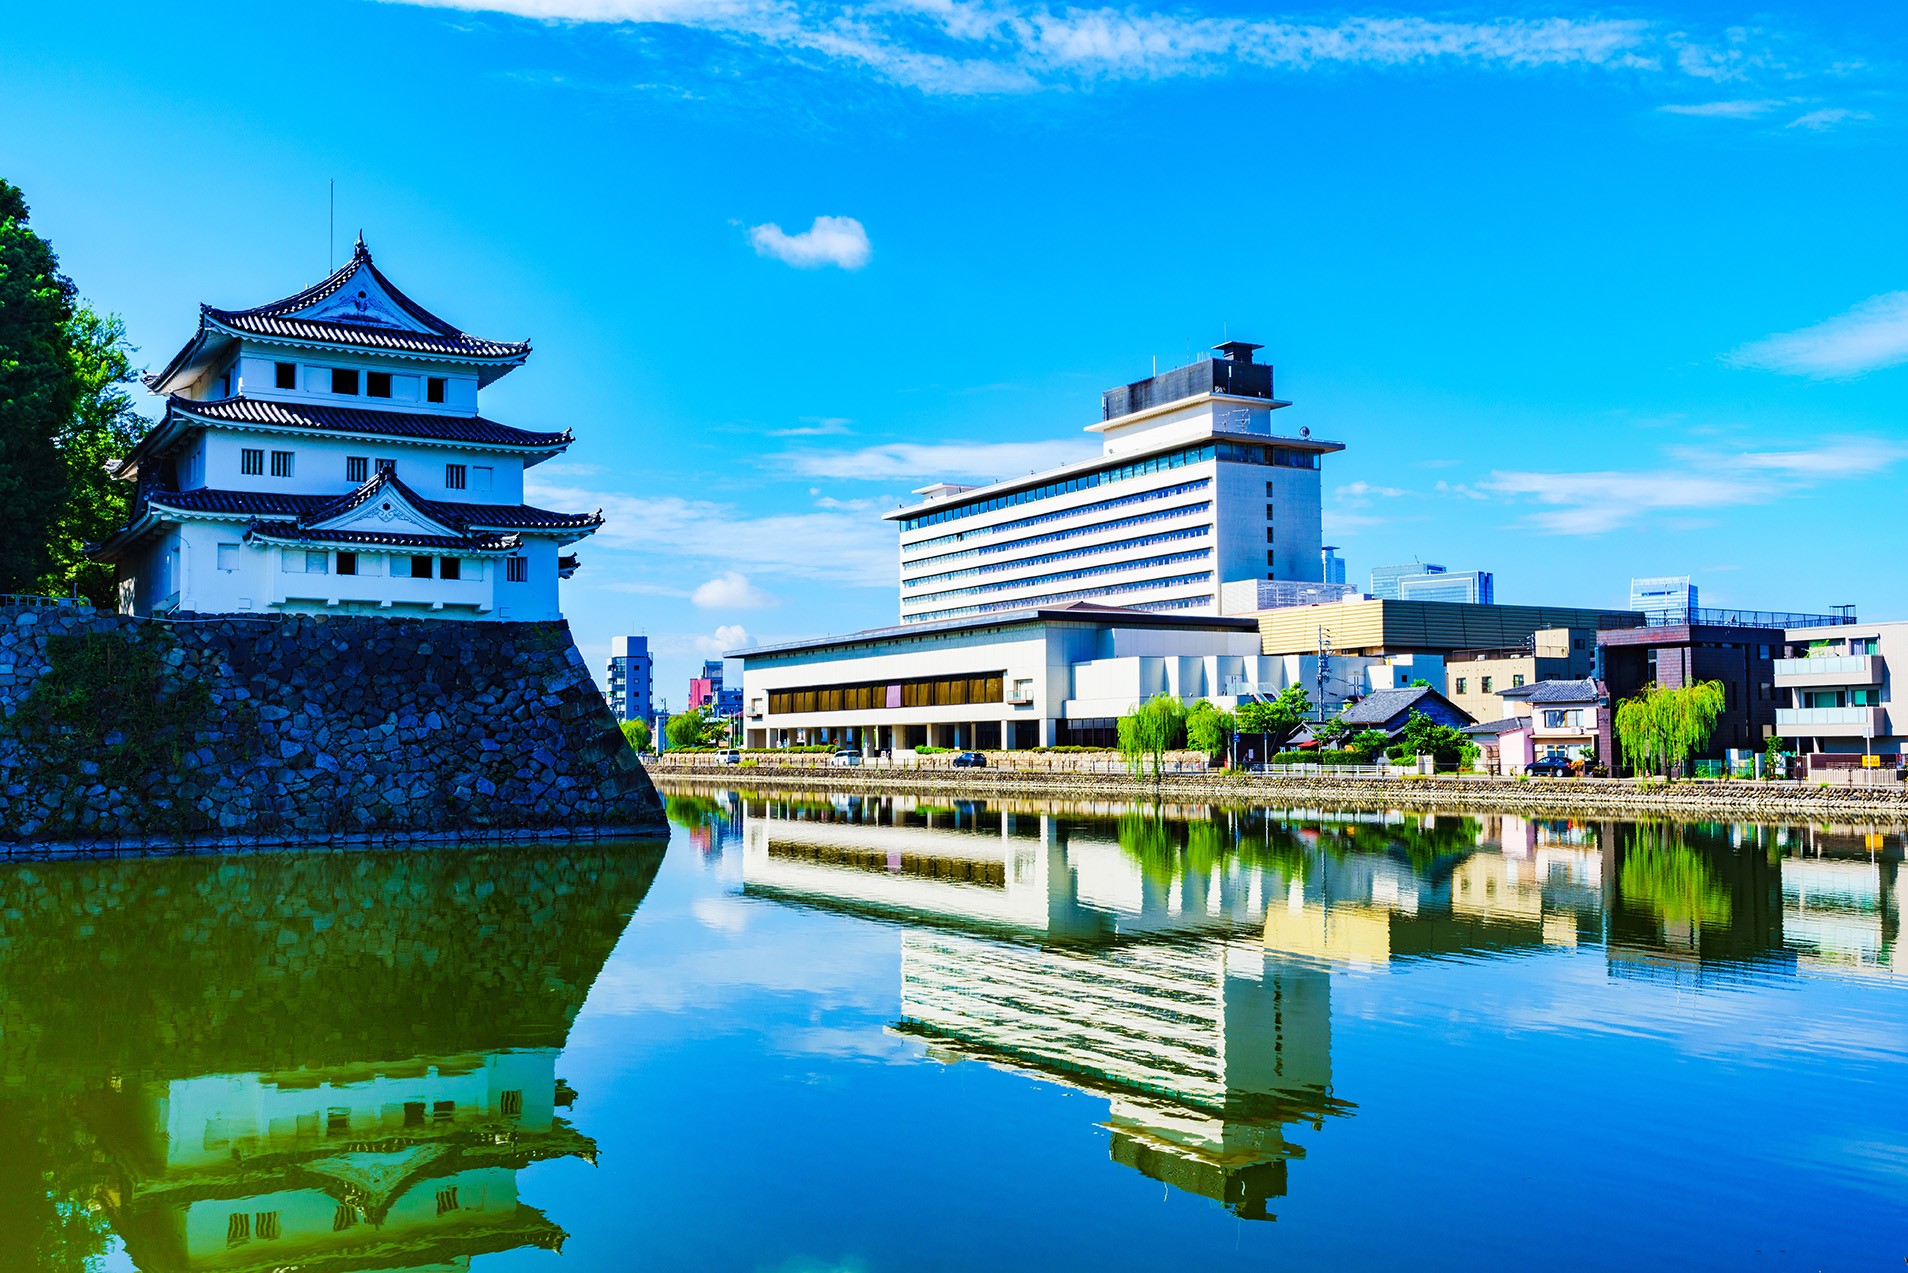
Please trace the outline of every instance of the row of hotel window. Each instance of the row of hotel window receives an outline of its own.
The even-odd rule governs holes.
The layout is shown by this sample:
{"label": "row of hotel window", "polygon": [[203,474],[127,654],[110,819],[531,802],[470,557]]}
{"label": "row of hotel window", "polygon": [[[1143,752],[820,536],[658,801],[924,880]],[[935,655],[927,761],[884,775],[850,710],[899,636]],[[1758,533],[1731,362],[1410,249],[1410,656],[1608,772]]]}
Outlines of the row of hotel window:
{"label": "row of hotel window", "polygon": [[[444,485],[446,489],[489,491],[493,488],[494,469],[490,466],[471,466],[448,462],[445,466]],[[241,475],[264,476],[266,467],[266,454],[263,449],[241,448]],[[270,476],[288,478],[295,476],[295,451],[271,451],[270,456]],[[361,484],[370,479],[371,457],[346,456],[346,481]],[[381,458],[376,461],[377,472],[396,474],[396,460]]]}
{"label": "row of hotel window", "polygon": [[[383,564],[386,554],[363,554],[347,551],[300,551],[288,549],[283,551],[283,572],[288,573],[319,574],[334,573],[342,576],[386,574]],[[393,577],[460,579],[482,579],[482,559],[471,559],[468,573],[463,557],[390,554],[388,573]],[[219,570],[236,571],[240,564],[240,544],[218,544],[217,562]],[[527,582],[528,558],[520,556],[504,558],[506,582]]]}
{"label": "row of hotel window", "polygon": [[806,712],[854,711],[895,708],[997,703],[1004,702],[1004,671],[953,678],[941,678],[776,690],[769,692],[769,712],[775,715]]}
{"label": "row of hotel window", "polygon": [[[367,397],[388,399],[393,397],[393,373],[373,371],[360,372],[356,369],[307,367],[307,389],[316,391],[320,384],[326,384],[330,393],[355,396],[361,394]],[[298,390],[297,363],[278,362],[274,364],[276,389]],[[446,400],[446,377],[424,377],[425,402],[443,404]],[[229,371],[226,392],[229,397]],[[328,374],[328,382],[323,379]]]}
{"label": "row of hotel window", "polygon": [[[1479,692],[1486,694],[1493,693],[1493,676],[1479,677]],[[1468,678],[1458,676],[1455,680],[1455,694],[1467,694]],[[1525,677],[1521,674],[1514,674],[1511,678],[1513,688],[1525,686]]]}

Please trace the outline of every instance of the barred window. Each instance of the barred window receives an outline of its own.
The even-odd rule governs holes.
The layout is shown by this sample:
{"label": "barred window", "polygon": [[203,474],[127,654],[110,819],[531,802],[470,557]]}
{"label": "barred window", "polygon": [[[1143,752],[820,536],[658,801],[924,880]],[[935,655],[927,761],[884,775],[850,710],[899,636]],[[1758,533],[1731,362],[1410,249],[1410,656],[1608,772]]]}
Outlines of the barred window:
{"label": "barred window", "polygon": [[507,559],[507,571],[506,578],[508,582],[525,582],[527,578],[527,559],[520,556],[514,556]]}
{"label": "barred window", "polygon": [[264,469],[264,453],[262,449],[243,448],[241,452],[241,474],[253,476],[263,475]]}
{"label": "barred window", "polygon": [[346,457],[346,477],[347,481],[360,484],[368,480],[369,472],[369,461],[367,457]]}
{"label": "barred window", "polygon": [[451,463],[445,465],[445,488],[452,490],[461,490],[466,488],[467,469],[465,465]]}
{"label": "barred window", "polygon": [[271,455],[271,473],[272,477],[288,478],[294,475],[294,453],[287,451],[273,451]]}

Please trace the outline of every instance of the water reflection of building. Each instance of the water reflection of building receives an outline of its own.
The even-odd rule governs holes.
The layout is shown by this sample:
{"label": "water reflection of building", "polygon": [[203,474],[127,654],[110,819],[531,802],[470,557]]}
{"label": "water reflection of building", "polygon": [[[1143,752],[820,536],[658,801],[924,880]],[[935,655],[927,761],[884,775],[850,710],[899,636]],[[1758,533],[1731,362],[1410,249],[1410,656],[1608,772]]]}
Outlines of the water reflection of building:
{"label": "water reflection of building", "polygon": [[1150,1177],[1223,1203],[1246,1218],[1268,1218],[1267,1202],[1286,1193],[1286,1161],[1305,1152],[1285,1137],[1285,1125],[1351,1110],[1331,1095],[1329,973],[1314,966],[1281,965],[1253,942],[1131,943],[1096,949],[1041,947],[941,934],[906,936],[902,946],[902,1030],[931,1040],[946,1049],[1109,1098],[1110,1156]]}
{"label": "water reflection of building", "polygon": [[1261,938],[1266,897],[1280,895],[1277,867],[1233,852],[1208,853],[1155,820],[1087,820],[1007,813],[975,805],[935,807],[876,801],[818,805],[792,801],[752,801],[745,827],[745,890],[753,896],[911,922],[918,930],[902,938],[902,1032],[927,1039],[938,1057],[966,1056],[1106,1097],[1113,1160],[1179,1188],[1220,1201],[1245,1217],[1266,1218],[1268,1200],[1285,1195],[1287,1160],[1304,1154],[1285,1129],[1352,1109],[1331,1093],[1329,970],[1269,956]]}
{"label": "water reflection of building", "polygon": [[[142,1271],[462,1269],[473,1256],[525,1246],[560,1248],[564,1229],[517,1195],[517,1173],[536,1160],[595,1156],[595,1144],[557,1113],[576,1097],[555,1073],[571,1020],[654,875],[661,845],[571,847],[562,852],[469,849],[43,864],[0,876],[0,1018],[7,1022],[0,1117],[30,1120],[45,1143],[85,1136],[96,1160],[84,1201],[100,1208]],[[0,1166],[0,1201],[45,1186]]]}

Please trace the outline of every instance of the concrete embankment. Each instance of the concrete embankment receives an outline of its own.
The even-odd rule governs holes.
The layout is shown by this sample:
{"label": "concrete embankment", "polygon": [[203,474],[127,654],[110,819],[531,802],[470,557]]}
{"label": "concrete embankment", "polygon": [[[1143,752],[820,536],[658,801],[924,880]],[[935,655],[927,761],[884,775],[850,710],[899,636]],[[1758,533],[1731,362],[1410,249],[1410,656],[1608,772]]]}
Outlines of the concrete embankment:
{"label": "concrete embankment", "polygon": [[1121,772],[1080,772],[999,768],[982,769],[838,767],[809,763],[760,763],[746,767],[716,765],[704,756],[675,758],[648,757],[645,764],[666,795],[675,784],[715,784],[740,789],[947,796],[972,799],[1045,797],[1060,801],[1161,799],[1178,803],[1387,809],[1610,817],[1655,816],[1716,820],[1797,819],[1875,826],[1908,824],[1908,793],[1898,789],[1829,788],[1787,782],[1697,781],[1651,786],[1611,779],[1504,779],[1481,777],[1404,778],[1254,775],[1189,772],[1164,774],[1158,783]]}

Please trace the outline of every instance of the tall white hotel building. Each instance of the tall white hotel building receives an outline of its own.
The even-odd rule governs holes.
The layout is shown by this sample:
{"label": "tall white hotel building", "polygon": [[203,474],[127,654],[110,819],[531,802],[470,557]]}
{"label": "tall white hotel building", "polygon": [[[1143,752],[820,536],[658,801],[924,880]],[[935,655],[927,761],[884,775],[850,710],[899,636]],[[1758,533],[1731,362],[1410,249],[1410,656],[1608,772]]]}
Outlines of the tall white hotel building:
{"label": "tall white hotel building", "polygon": [[1272,413],[1291,404],[1274,398],[1272,366],[1252,361],[1257,345],[1234,341],[1215,347],[1221,355],[1102,393],[1102,419],[1086,428],[1102,435],[1102,454],[1093,460],[980,487],[940,483],[916,491],[924,500],[885,515],[900,527],[900,618],[904,624],[984,619],[989,615],[1083,603],[1189,615],[1220,614],[1220,583],[1257,579],[1314,583],[1322,579],[1320,456],[1344,449],[1340,443],[1279,434]]}

